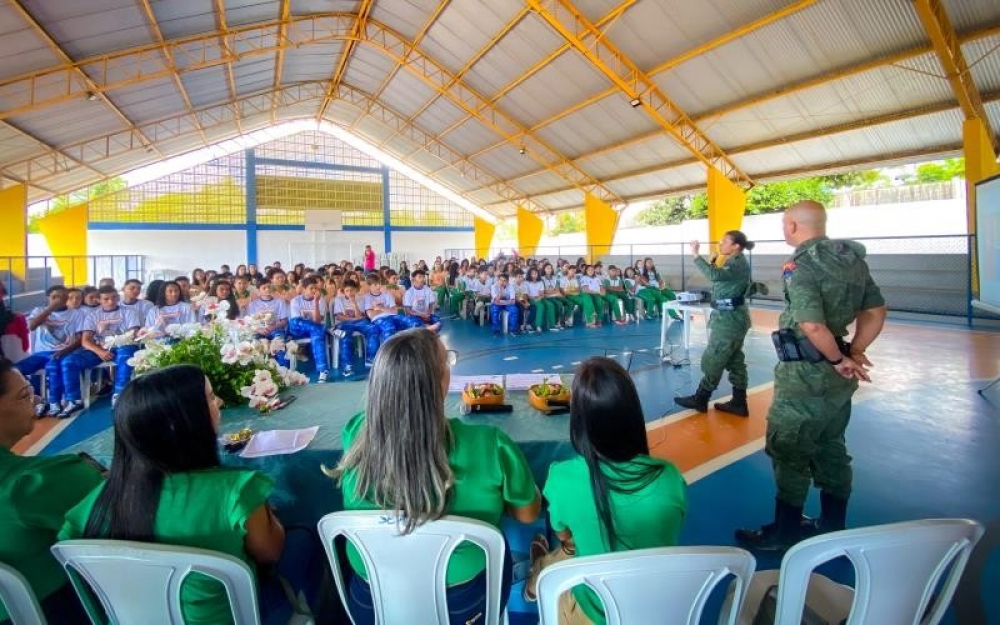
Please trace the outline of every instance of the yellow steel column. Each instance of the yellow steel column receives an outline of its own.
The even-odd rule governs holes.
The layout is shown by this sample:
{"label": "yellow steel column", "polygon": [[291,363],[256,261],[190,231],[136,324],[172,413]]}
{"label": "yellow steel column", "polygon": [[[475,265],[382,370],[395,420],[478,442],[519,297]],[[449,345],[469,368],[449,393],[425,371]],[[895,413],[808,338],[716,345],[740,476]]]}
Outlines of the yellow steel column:
{"label": "yellow steel column", "polygon": [[709,167],[708,172],[708,206],[709,240],[713,245],[722,239],[726,231],[740,229],[746,205],[746,193],[714,167]]}
{"label": "yellow steel column", "polygon": [[0,190],[0,221],[4,226],[0,235],[0,271],[10,271],[16,278],[24,280],[26,267],[24,259],[27,255],[27,198],[25,185],[17,184],[4,189]]}
{"label": "yellow steel column", "polygon": [[[963,125],[963,138],[967,192],[967,213],[968,233],[977,234],[976,218],[976,201],[975,184],[980,181],[1000,173],[1000,168],[997,164],[990,132],[980,119],[967,119]],[[978,294],[977,256],[976,245],[972,245],[970,251],[971,272],[973,292]]]}
{"label": "yellow steel column", "polygon": [[66,285],[71,286],[88,284],[87,241],[88,204],[81,204],[45,217],[38,221],[38,228],[46,239]]}
{"label": "yellow steel column", "polygon": [[535,255],[543,232],[544,224],[543,220],[536,214],[519,205],[517,208],[517,226],[518,248],[519,254],[526,257]]}
{"label": "yellow steel column", "polygon": [[486,257],[489,253],[489,249],[496,229],[496,225],[482,218],[474,217],[474,230],[475,252],[476,256],[481,259]]}
{"label": "yellow steel column", "polygon": [[592,194],[586,193],[584,202],[585,216],[586,241],[588,248],[588,262],[596,262],[600,256],[609,253],[617,228],[620,214],[608,204]]}

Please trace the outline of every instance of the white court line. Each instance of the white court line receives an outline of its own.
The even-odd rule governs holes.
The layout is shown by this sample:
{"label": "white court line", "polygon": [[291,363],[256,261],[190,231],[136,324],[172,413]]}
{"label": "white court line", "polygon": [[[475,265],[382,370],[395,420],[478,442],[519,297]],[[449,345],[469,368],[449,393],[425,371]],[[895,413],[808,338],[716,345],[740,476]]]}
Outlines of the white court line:
{"label": "white court line", "polygon": [[509,361],[518,360],[518,356],[508,356],[503,358],[504,361]]}
{"label": "white court line", "polygon": [[59,420],[52,428],[22,454],[24,456],[36,456],[77,418],[75,415],[73,418]]}
{"label": "white court line", "polygon": [[530,371],[532,372],[530,373],[542,373],[546,370],[542,369],[534,369]]}
{"label": "white court line", "polygon": [[564,368],[564,366],[562,365],[553,365],[551,368],[554,370],[556,370]]}
{"label": "white court line", "polygon": [[574,361],[570,363],[572,366],[576,366],[581,364],[581,361]]}
{"label": "white court line", "polygon": [[[656,420],[646,423],[646,427],[647,431],[655,429],[671,423],[674,423],[695,415],[702,414],[690,409],[687,409],[680,412],[668,415]],[[749,395],[774,387],[773,381],[747,389]],[[719,402],[725,402],[731,399],[731,395],[711,400],[710,403]]]}
{"label": "white court line", "polygon": [[761,437],[729,452],[691,469],[683,474],[688,486],[707,476],[755,453],[763,449],[765,445],[765,437]]}

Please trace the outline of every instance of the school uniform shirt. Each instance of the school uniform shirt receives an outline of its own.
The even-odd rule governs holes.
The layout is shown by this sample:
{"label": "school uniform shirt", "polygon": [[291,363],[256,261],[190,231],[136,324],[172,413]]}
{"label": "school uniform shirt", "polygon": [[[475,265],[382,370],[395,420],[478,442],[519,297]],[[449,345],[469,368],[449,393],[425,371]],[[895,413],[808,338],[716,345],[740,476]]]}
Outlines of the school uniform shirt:
{"label": "school uniform shirt", "polygon": [[538,281],[536,282],[526,282],[524,283],[527,294],[529,297],[534,298],[543,297],[545,287],[542,281]]}
{"label": "school uniform shirt", "polygon": [[[397,305],[395,299],[390,292],[383,290],[377,295],[370,293],[365,296],[364,310],[368,311],[378,307],[387,308],[397,310]],[[371,317],[372,321],[392,316],[394,313],[383,312]]]}
{"label": "school uniform shirt", "polygon": [[189,302],[178,302],[172,305],[167,305],[160,307],[153,307],[147,314],[145,318],[145,326],[149,328],[165,329],[167,326],[176,324],[180,325],[193,323],[197,323],[197,317]]}
{"label": "school uniform shirt", "polygon": [[403,306],[410,309],[419,314],[427,314],[430,310],[432,304],[436,302],[436,294],[426,285],[419,289],[412,287],[405,292],[403,299]]}
{"label": "school uniform shirt", "polygon": [[[16,455],[4,448],[0,449],[0,561],[15,568],[26,578],[39,600],[43,600],[69,582],[63,569],[51,554],[50,547],[58,541],[57,534],[63,523],[66,513],[86,497],[88,493],[102,482],[102,477],[96,469],[75,455],[25,457]],[[0,622],[9,618],[6,609],[0,603]]]}
{"label": "school uniform shirt", "polygon": [[147,318],[149,311],[154,308],[154,304],[147,300],[137,299],[131,303],[119,302],[119,306],[132,312],[134,316],[137,320],[144,320]]}
{"label": "school uniform shirt", "polygon": [[[505,433],[492,426],[466,424],[457,419],[452,419],[447,422],[452,434],[448,460],[456,480],[445,513],[477,519],[498,528],[505,507],[524,507],[535,501],[536,487],[530,468],[522,451]],[[456,549],[447,564],[446,585],[451,586],[469,581],[485,569],[485,556],[481,548],[463,542]],[[348,510],[372,510],[381,508],[377,504],[357,495],[357,469],[351,468],[344,472],[342,477],[343,509]],[[364,425],[364,413],[354,416],[341,432],[345,454]],[[352,568],[366,580],[363,562],[354,547],[348,542],[347,551]]]}
{"label": "school uniform shirt", "polygon": [[[244,549],[247,520],[255,510],[264,504],[274,489],[273,481],[262,473],[245,469],[213,468],[203,470],[175,473],[165,476],[153,525],[153,534],[157,543],[205,549],[224,553],[240,559],[256,572],[256,565]],[[227,625],[233,623],[226,591],[219,581],[194,572],[184,580],[181,590],[181,608],[185,623],[189,625]],[[96,502],[103,489],[102,484],[68,513],[59,535],[60,540],[81,539]]]}
{"label": "school uniform shirt", "polygon": [[631,279],[624,279],[624,283],[627,289],[631,291],[636,294],[646,287],[637,281],[639,280]]}
{"label": "school uniform shirt", "polygon": [[579,283],[582,289],[585,293],[600,294],[602,286],[601,280],[595,276],[586,276],[586,275],[579,278]]}
{"label": "school uniform shirt", "polygon": [[[561,288],[561,284],[560,277],[556,276],[550,277],[542,277],[541,281],[543,286],[544,290],[555,290]],[[550,297],[560,297],[559,293],[558,294],[550,295]]]}
{"label": "school uniform shirt", "polygon": [[559,283],[561,287],[567,295],[576,295],[580,293],[581,289],[581,281],[575,276],[572,278],[562,277]]}
{"label": "school uniform shirt", "polygon": [[333,312],[335,316],[340,315],[347,317],[347,321],[358,321],[364,319],[368,319],[364,312],[368,309],[364,305],[364,298],[361,296],[357,296],[352,300],[343,295],[338,295],[334,298],[333,307]]}
{"label": "school uniform shirt", "polygon": [[482,289],[483,285],[477,278],[465,278],[463,287],[464,291],[473,293],[474,294],[478,294],[481,289]]}
{"label": "school uniform shirt", "polygon": [[109,312],[99,308],[88,316],[81,327],[81,331],[89,331],[93,332],[94,341],[99,344],[106,338],[123,334],[129,330],[140,327],[141,323],[134,317],[133,312],[119,306]]}
{"label": "school uniform shirt", "polygon": [[288,304],[283,299],[273,296],[269,299],[258,298],[251,301],[247,306],[246,313],[249,317],[260,313],[270,313],[276,321],[287,320],[289,317]]}
{"label": "school uniform shirt", "polygon": [[323,323],[329,309],[327,301],[319,296],[314,299],[308,299],[303,295],[299,295],[291,300],[289,319],[302,318],[310,321],[314,321],[312,312],[316,309],[316,300],[320,303],[318,308],[320,319],[319,323]]}
{"label": "school uniform shirt", "polygon": [[525,282],[519,283],[515,282],[511,284],[513,288],[517,300],[526,299],[528,295],[528,288]]}
{"label": "school uniform shirt", "polygon": [[614,288],[620,287],[621,288],[625,288],[624,280],[620,276],[616,278],[612,278],[608,277],[603,280],[603,284],[605,288],[609,287]]}
{"label": "school uniform shirt", "polygon": [[647,282],[649,287],[656,288],[660,288],[660,282],[658,273],[650,273],[647,278]]}
{"label": "school uniform shirt", "polygon": [[[31,347],[33,353],[56,351],[63,349],[71,343],[78,332],[84,314],[77,310],[67,308],[63,310],[51,312],[45,321],[34,330],[31,335]],[[41,307],[35,307],[28,316],[29,323],[41,315],[45,309]]]}
{"label": "school uniform shirt", "polygon": [[477,296],[486,297],[491,297],[493,285],[488,278],[485,280],[477,281]]}
{"label": "school uniform shirt", "polygon": [[513,285],[509,284],[505,287],[501,287],[498,283],[491,287],[491,296],[492,300],[500,299],[501,300],[516,300],[516,292]]}
{"label": "school uniform shirt", "polygon": [[[687,509],[686,484],[678,469],[670,462],[646,456],[638,456],[630,462],[602,464],[602,469],[608,477],[621,479],[649,465],[662,465],[662,472],[654,481],[635,493],[623,493],[609,488],[609,499],[616,533],[619,539],[615,549],[620,551],[677,545]],[[571,459],[551,464],[544,489],[544,495],[548,502],[551,527],[557,532],[569,529],[573,535],[577,557],[605,554],[612,551],[603,533],[592,489],[589,469],[583,457],[577,456]],[[581,586],[572,590],[585,615],[597,624],[605,624],[605,620],[600,601],[591,589]]]}

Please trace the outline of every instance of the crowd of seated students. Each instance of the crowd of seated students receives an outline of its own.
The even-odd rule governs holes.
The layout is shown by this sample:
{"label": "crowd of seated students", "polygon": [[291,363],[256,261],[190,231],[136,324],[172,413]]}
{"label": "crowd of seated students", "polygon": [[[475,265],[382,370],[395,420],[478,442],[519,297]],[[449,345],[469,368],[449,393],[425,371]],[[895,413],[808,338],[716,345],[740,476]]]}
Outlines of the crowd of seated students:
{"label": "crowd of seated students", "polygon": [[[267,501],[275,485],[269,476],[252,469],[222,467],[218,452],[219,404],[205,375],[195,366],[179,365],[147,374],[126,385],[114,414],[114,457],[106,478],[78,456],[18,457],[8,450],[32,429],[35,399],[32,387],[9,361],[0,361],[0,530],[4,535],[0,560],[22,571],[38,595],[51,623],[85,622],[66,577],[47,549],[59,539],[111,538],[213,549],[242,559],[257,575],[265,623],[282,610],[280,592],[268,592],[276,578],[265,573],[274,563],[296,592],[303,591],[313,605],[334,592],[317,587],[326,561],[315,534],[305,531],[296,545]],[[404,534],[447,514],[474,518],[499,528],[504,513],[521,522],[534,522],[544,511],[543,499],[522,449],[498,428],[445,418],[445,402],[450,376],[447,352],[435,332],[412,328],[389,338],[375,356],[363,412],[349,420],[342,433],[344,452],[336,472],[345,510],[394,510]],[[536,538],[525,597],[533,599],[536,574],[551,562],[570,557],[676,544],[687,506],[684,479],[671,463],[650,457],[641,406],[629,375],[611,359],[595,358],[583,363],[575,376],[568,436],[578,455],[550,466],[544,492],[552,528],[562,544],[550,553],[545,539]],[[485,557],[477,547],[463,543],[448,562],[446,581],[451,623],[482,622],[486,599]],[[225,590],[214,581],[195,574],[182,588],[182,609],[187,623],[232,623]],[[374,623],[369,572],[350,543],[346,555],[347,607],[356,623]],[[562,598],[561,609],[569,623],[603,622],[602,608],[594,596],[581,588]],[[505,604],[513,581],[510,550],[506,551],[501,601]]]}

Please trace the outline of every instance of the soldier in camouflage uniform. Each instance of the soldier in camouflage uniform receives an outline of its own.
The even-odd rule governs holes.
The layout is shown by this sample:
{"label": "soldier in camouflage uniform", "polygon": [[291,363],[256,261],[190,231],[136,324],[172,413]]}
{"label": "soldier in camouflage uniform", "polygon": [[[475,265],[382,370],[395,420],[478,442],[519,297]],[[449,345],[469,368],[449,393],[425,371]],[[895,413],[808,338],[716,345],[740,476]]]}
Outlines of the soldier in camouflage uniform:
{"label": "soldier in camouflage uniform", "polygon": [[728,402],[714,404],[717,410],[745,417],[749,415],[746,396],[748,381],[743,346],[745,337],[751,326],[750,317],[744,299],[751,285],[751,270],[742,252],[753,248],[753,243],[738,229],[726,233],[720,243],[719,250],[727,259],[721,267],[715,266],[714,259],[707,261],[699,255],[700,244],[696,241],[691,241],[691,249],[696,267],[712,282],[713,311],[709,323],[710,335],[708,345],[701,359],[702,379],[694,396],[675,397],[675,403],[702,412],[707,412],[709,398],[718,385],[724,371],[729,371],[729,380],[733,388],[732,399]]}
{"label": "soldier in camouflage uniform", "polygon": [[[784,551],[804,536],[802,510],[811,482],[821,490],[821,514],[818,531],[833,531],[845,528],[847,504],[852,484],[851,459],[846,450],[845,431],[850,418],[852,397],[860,380],[869,381],[865,351],[881,332],[886,314],[885,303],[864,259],[865,247],[853,241],[831,240],[825,236],[826,212],[817,202],[803,201],[785,211],[783,225],[786,242],[796,248],[783,270],[786,307],[779,320],[779,328],[787,330],[775,374],[774,397],[768,416],[765,452],[771,457],[777,489],[774,521],[758,530],[740,529],[735,534],[740,546],[763,551]],[[847,326],[857,320],[852,343],[846,343]]]}

